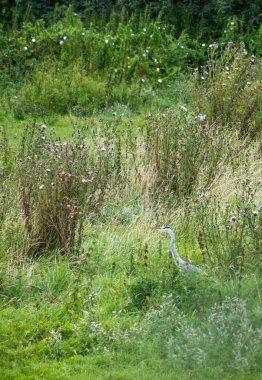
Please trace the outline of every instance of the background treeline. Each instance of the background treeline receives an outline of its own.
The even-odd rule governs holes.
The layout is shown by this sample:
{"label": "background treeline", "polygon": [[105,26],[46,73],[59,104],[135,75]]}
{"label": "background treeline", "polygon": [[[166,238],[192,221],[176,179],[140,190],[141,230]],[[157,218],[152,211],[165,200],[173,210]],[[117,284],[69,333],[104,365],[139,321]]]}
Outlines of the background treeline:
{"label": "background treeline", "polygon": [[124,7],[128,13],[138,12],[149,7],[153,16],[157,16],[160,11],[164,12],[166,20],[174,24],[177,37],[182,31],[186,31],[190,36],[208,36],[216,39],[223,31],[228,19],[236,16],[240,21],[243,32],[248,33],[252,33],[259,28],[262,16],[262,8],[261,1],[257,0],[250,1],[228,0],[211,0],[207,1],[195,0],[162,0],[158,1],[136,0],[113,0],[109,1],[105,0],[100,1],[96,0],[76,0],[72,2],[67,0],[52,1],[52,0],[41,2],[34,0],[27,1],[23,0],[0,0],[0,11],[1,19],[5,27],[16,26],[24,21],[33,21],[43,17],[48,23],[54,16],[53,12],[55,9],[59,18],[67,6],[73,2],[75,12],[80,12],[83,18],[88,14],[93,13],[98,13],[103,17],[108,18],[113,8],[117,16],[121,14]]}

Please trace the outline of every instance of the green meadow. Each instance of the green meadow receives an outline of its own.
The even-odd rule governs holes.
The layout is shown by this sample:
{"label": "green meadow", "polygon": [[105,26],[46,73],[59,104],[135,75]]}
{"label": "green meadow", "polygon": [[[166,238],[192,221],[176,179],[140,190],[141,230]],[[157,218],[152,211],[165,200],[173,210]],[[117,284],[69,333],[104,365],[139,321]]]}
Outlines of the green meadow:
{"label": "green meadow", "polygon": [[[0,40],[0,379],[92,379],[115,380],[262,379],[262,212],[261,43],[262,31],[259,21],[259,2],[253,1],[246,5],[224,8],[221,1],[207,2],[211,8],[182,0],[173,5],[169,2],[131,2],[76,1],[72,6],[62,0],[54,7],[46,3],[38,6],[33,0],[8,4],[1,0]],[[168,225],[175,231],[175,245],[181,257],[204,272],[181,271],[171,256],[169,235],[158,232],[157,227]]]}

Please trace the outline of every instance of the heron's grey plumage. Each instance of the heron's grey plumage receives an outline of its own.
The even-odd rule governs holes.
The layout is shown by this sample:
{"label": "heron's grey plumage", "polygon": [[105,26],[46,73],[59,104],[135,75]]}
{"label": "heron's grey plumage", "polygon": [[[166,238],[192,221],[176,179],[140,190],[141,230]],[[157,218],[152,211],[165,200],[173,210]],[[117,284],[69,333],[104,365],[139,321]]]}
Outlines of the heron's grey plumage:
{"label": "heron's grey plumage", "polygon": [[161,227],[157,228],[158,230],[162,232],[166,232],[170,235],[171,239],[170,241],[170,245],[172,256],[174,260],[180,269],[181,271],[185,273],[187,270],[199,272],[197,273],[204,273],[201,269],[185,261],[180,257],[178,252],[175,246],[175,234],[173,230],[168,226],[163,226],[165,227]]}

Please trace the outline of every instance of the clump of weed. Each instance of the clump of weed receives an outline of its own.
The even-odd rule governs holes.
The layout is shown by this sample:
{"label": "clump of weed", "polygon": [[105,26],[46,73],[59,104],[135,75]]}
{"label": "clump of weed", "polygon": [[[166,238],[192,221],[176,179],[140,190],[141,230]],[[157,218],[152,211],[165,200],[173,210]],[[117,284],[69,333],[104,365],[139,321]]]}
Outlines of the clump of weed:
{"label": "clump of weed", "polygon": [[159,195],[162,199],[168,199],[175,196],[179,198],[190,196],[200,183],[204,186],[209,186],[216,175],[217,169],[222,158],[229,149],[228,135],[219,135],[206,125],[205,118],[201,120],[197,117],[184,106],[181,106],[181,111],[179,115],[175,114],[172,110],[165,113],[160,114],[155,117],[150,116],[148,122],[146,139],[145,143],[146,157],[149,162],[149,168],[153,168],[152,181],[152,191]]}
{"label": "clump of weed", "polygon": [[[219,125],[229,125],[233,128],[238,131],[240,137],[246,137],[247,135],[253,138],[260,136],[261,102],[261,80],[260,60],[254,56],[249,56],[244,44],[236,45],[230,41],[221,55],[221,48],[216,44],[212,44],[208,54],[209,58],[208,63],[205,67],[200,78],[201,83],[198,89],[199,108],[201,113],[205,115],[210,125],[216,121]],[[205,88],[203,92],[203,83]]]}
{"label": "clump of weed", "polygon": [[198,226],[198,238],[199,246],[205,261],[207,261],[212,268],[221,270],[229,275],[237,274],[241,280],[244,270],[252,268],[260,269],[259,257],[262,247],[262,235],[261,233],[262,213],[261,207],[255,194],[257,189],[251,187],[245,182],[242,190],[231,199],[231,202],[225,205],[215,198],[210,198],[205,192],[196,199],[196,203],[194,210]]}
{"label": "clump of weed", "polygon": [[82,237],[84,220],[88,215],[88,211],[97,206],[101,200],[96,202],[95,193],[102,189],[102,175],[95,165],[99,160],[92,159],[89,148],[85,144],[85,137],[83,132],[75,131],[72,141],[61,142],[54,131],[46,133],[46,124],[36,125],[26,128],[17,162],[17,173],[23,218],[27,234],[35,243],[36,250],[42,248],[46,250],[58,248],[63,252],[69,252],[80,247]]}

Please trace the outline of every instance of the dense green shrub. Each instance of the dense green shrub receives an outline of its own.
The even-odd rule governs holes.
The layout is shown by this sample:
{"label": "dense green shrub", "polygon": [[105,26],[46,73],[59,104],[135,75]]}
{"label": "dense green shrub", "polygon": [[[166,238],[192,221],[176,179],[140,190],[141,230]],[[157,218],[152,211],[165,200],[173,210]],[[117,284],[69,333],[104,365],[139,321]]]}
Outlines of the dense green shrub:
{"label": "dense green shrub", "polygon": [[[15,116],[22,118],[28,113],[37,115],[55,111],[60,114],[72,111],[80,115],[119,102],[135,107],[152,99],[154,91],[176,80],[180,72],[188,73],[194,68],[198,68],[199,77],[209,76],[210,60],[208,74],[203,73],[208,54],[215,61],[225,49],[229,57],[230,50],[235,49],[229,41],[240,41],[240,21],[236,18],[228,19],[228,32],[220,34],[217,43],[211,44],[212,39],[204,37],[201,33],[192,35],[187,28],[181,28],[178,34],[176,26],[165,22],[163,12],[153,19],[148,9],[138,15],[135,13],[129,14],[124,9],[119,17],[114,10],[106,20],[98,14],[94,14],[85,20],[80,14],[75,14],[71,5],[64,13],[47,24],[41,18],[34,22],[27,20],[18,28],[3,31],[0,36],[0,70],[1,74],[0,90],[3,95],[3,102],[13,109]],[[228,63],[223,57],[224,66],[229,67],[231,80],[224,89],[224,83],[229,75],[226,70],[224,79],[220,77],[209,96],[212,100],[207,112],[210,118],[219,116],[219,112],[230,118],[229,111],[223,108],[223,98],[235,97],[236,89],[244,83],[244,70],[249,71],[250,95],[247,90],[243,93],[253,102],[248,109],[242,106],[241,116],[243,124],[247,124],[257,108],[258,100],[251,99],[252,91],[260,90],[255,78],[255,67],[253,75],[247,64],[247,57],[234,65],[230,56]],[[247,38],[249,49],[259,52],[259,42],[260,31],[253,31],[252,37]],[[238,76],[233,74],[237,66]],[[243,130],[249,127],[242,125]],[[212,67],[212,81],[214,72]]]}
{"label": "dense green shrub", "polygon": [[84,115],[97,108],[105,106],[107,100],[106,95],[106,89],[103,82],[89,78],[79,66],[73,65],[65,69],[57,67],[54,62],[47,62],[44,66],[35,71],[29,83],[24,86],[21,94],[17,98],[9,99],[14,112],[18,117],[19,112],[28,113],[35,115],[45,115],[55,113],[61,114],[71,112]]}

